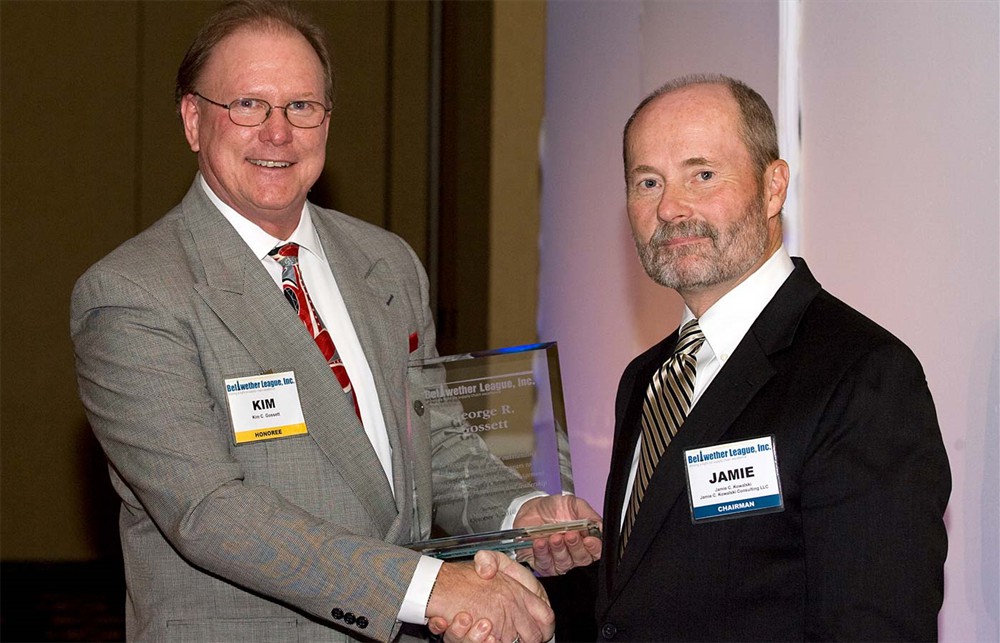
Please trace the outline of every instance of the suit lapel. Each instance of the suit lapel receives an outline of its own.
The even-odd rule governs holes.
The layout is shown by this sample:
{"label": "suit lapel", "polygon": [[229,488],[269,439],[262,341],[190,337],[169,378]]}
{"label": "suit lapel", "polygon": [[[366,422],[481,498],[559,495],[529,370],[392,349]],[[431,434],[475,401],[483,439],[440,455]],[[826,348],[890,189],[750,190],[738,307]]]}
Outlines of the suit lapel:
{"label": "suit lapel", "polygon": [[625,407],[615,409],[618,420],[613,446],[611,470],[605,496],[608,500],[605,504],[604,522],[606,534],[606,551],[613,554],[604,558],[610,569],[609,577],[614,577],[619,562],[617,554],[619,547],[622,512],[628,476],[637,442],[641,432],[641,414],[646,386],[655,371],[671,353],[678,336],[676,332],[646,353],[641,362],[627,370],[620,385],[620,390],[632,392],[625,400],[618,400],[618,405]]}
{"label": "suit lapel", "polygon": [[[205,279],[195,287],[207,304],[258,363],[262,371],[294,371],[303,412],[310,435],[341,475],[381,529],[387,532],[397,515],[385,476],[373,476],[371,472],[380,470],[380,464],[350,402],[336,382],[315,343],[262,265],[231,226],[196,185],[192,187],[183,202],[185,220],[191,233],[192,265],[203,267]],[[232,373],[225,376],[239,376],[247,373]]]}
{"label": "suit lapel", "polygon": [[[647,549],[652,545],[663,522],[671,511],[688,511],[687,484],[683,452],[688,449],[722,442],[726,433],[757,393],[775,373],[769,355],[791,344],[799,321],[809,303],[820,289],[803,261],[795,259],[796,268],[755,321],[728,361],[705,391],[668,448],[652,477],[631,534],[625,554],[617,565],[610,565],[611,598],[621,590],[638,567]],[[642,400],[646,383],[655,369],[668,357],[676,341],[676,333],[660,347],[670,346],[657,354],[658,361],[651,359],[634,382],[629,408],[623,419],[626,423],[621,432],[633,449],[638,438]],[[617,468],[620,480],[616,505],[622,501],[632,450]],[[615,529],[613,546],[617,547],[618,533]],[[766,433],[768,427],[761,427],[761,432]]]}
{"label": "suit lapel", "polygon": [[[311,339],[258,260],[225,219],[214,207],[198,187],[193,187],[183,201],[185,222],[191,233],[192,265],[199,266],[204,270],[204,279],[196,282],[196,289],[222,321],[242,343],[264,371],[296,367],[297,374],[302,377],[302,354],[309,354]],[[233,373],[226,376],[248,375],[244,373]]]}
{"label": "suit lapel", "polygon": [[[314,208],[313,222],[321,241],[372,374],[392,451],[393,487],[396,491],[394,503],[392,493],[386,482],[386,496],[379,501],[394,507],[394,521],[388,537],[393,538],[398,529],[405,526],[401,519],[410,514],[410,478],[407,442],[401,432],[406,427],[405,406],[405,368],[408,358],[407,331],[400,307],[403,301],[397,281],[384,258],[376,256],[377,251],[351,235],[348,229],[329,217],[316,213]],[[386,369],[386,365],[400,365],[398,370]],[[378,467],[377,459],[366,437],[370,451]]]}
{"label": "suit lapel", "polygon": [[614,585],[616,589],[623,585],[639,564],[646,550],[653,542],[664,520],[671,511],[689,511],[683,505],[687,500],[687,485],[683,452],[691,447],[717,443],[756,393],[773,374],[773,369],[752,333],[748,333],[727,364],[718,374],[685,421],[681,429],[673,439],[651,478],[625,552],[619,564]]}

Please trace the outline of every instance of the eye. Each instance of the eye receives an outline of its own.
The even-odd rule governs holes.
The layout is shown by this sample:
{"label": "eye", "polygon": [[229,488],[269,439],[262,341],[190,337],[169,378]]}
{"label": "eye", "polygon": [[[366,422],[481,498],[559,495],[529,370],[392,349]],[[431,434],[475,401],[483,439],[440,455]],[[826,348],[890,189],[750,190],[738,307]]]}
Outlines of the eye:
{"label": "eye", "polygon": [[715,174],[713,171],[700,171],[697,176],[700,180],[705,181],[711,180]]}
{"label": "eye", "polygon": [[656,174],[644,171],[635,172],[628,178],[627,189],[628,193],[636,196],[656,194],[663,187],[662,178]]}
{"label": "eye", "polygon": [[253,98],[239,98],[230,106],[242,110],[247,111],[257,109],[261,106],[258,100]]}
{"label": "eye", "polygon": [[320,103],[314,101],[302,100],[297,101],[290,101],[286,107],[286,110],[303,116],[310,117],[314,115],[325,111],[324,106]]}

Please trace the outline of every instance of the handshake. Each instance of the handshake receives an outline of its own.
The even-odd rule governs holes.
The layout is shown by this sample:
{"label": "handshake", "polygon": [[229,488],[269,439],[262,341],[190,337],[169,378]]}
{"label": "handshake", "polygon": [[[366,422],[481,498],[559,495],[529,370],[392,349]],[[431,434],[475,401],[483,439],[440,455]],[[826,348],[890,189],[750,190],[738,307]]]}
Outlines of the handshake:
{"label": "handshake", "polygon": [[[435,634],[444,635],[446,643],[540,643],[554,636],[555,617],[544,589],[532,572],[503,553],[492,551],[479,551],[472,562],[444,562],[439,572],[426,609],[429,629]],[[578,532],[567,532],[536,539],[531,548],[518,552],[518,561],[529,563],[538,574],[544,576],[563,574],[575,567],[586,566],[599,559],[601,554],[601,539]],[[600,521],[600,517],[587,502],[574,496],[548,496],[531,499],[521,507],[514,522],[514,527],[527,527],[583,519]]]}

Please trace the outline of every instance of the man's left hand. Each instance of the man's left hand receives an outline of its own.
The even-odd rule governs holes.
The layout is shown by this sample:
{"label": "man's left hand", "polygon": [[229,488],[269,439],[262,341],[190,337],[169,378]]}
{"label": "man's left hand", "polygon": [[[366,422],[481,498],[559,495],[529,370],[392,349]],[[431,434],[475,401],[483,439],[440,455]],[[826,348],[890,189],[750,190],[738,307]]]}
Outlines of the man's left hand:
{"label": "man's left hand", "polygon": [[[561,575],[576,567],[589,565],[601,557],[602,538],[588,535],[584,532],[572,531],[535,539],[531,549],[523,549],[516,554],[519,561],[529,563],[540,576]],[[602,525],[601,517],[585,500],[573,495],[553,495],[533,498],[522,505],[513,522],[514,528],[534,526],[584,519],[594,520]]]}

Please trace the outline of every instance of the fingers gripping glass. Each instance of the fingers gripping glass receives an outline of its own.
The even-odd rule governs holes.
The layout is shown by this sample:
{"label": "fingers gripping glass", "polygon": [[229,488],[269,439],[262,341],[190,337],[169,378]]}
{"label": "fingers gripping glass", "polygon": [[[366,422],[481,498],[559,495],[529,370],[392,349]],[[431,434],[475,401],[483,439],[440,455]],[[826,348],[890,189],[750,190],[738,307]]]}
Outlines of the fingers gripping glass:
{"label": "fingers gripping glass", "polygon": [[254,127],[263,123],[270,117],[273,109],[281,109],[289,123],[295,127],[307,129],[318,127],[324,122],[331,109],[316,101],[300,100],[290,102],[284,106],[273,106],[268,102],[261,99],[244,97],[238,98],[227,104],[220,103],[209,99],[197,92],[191,93],[211,104],[227,110],[231,121],[237,125],[247,127]]}

